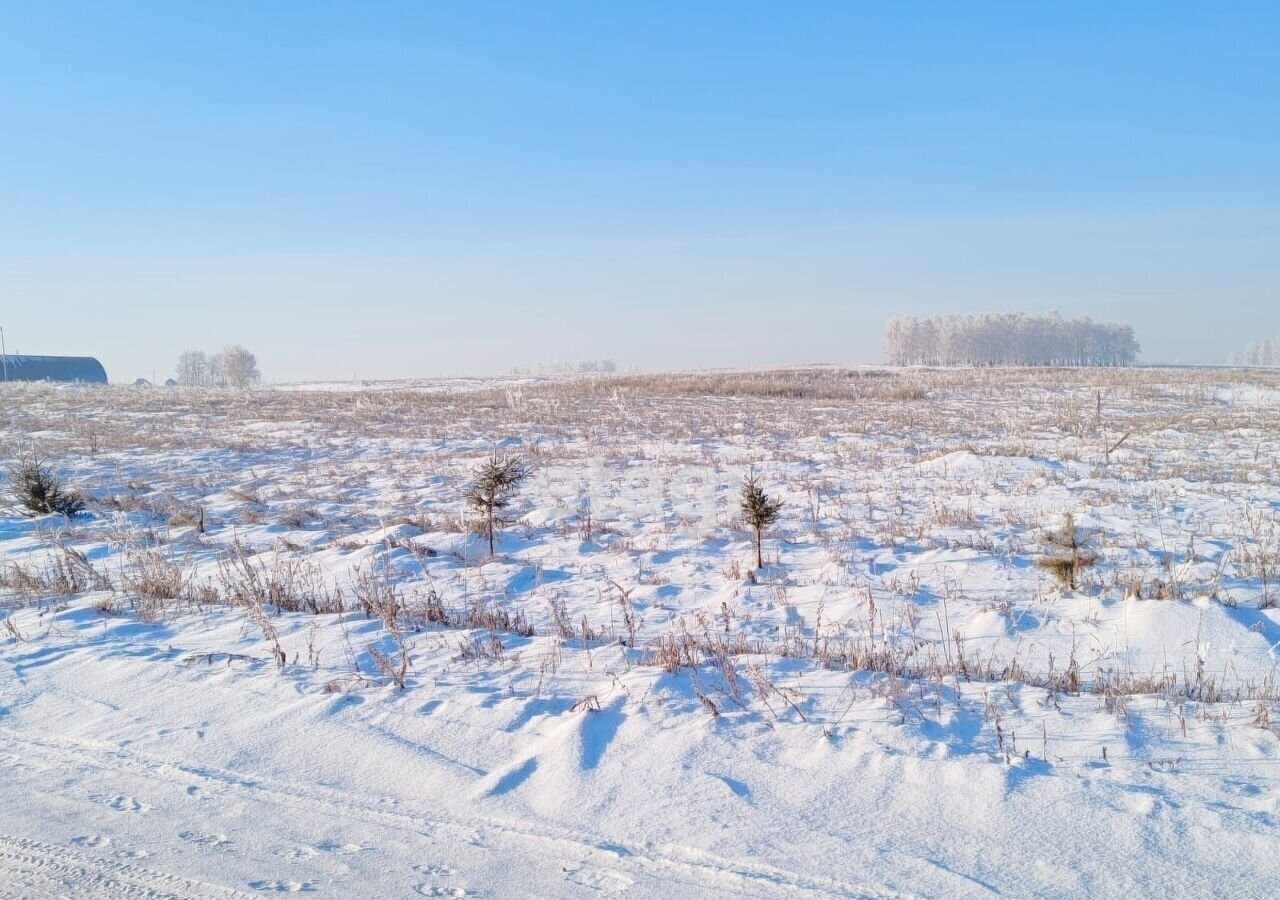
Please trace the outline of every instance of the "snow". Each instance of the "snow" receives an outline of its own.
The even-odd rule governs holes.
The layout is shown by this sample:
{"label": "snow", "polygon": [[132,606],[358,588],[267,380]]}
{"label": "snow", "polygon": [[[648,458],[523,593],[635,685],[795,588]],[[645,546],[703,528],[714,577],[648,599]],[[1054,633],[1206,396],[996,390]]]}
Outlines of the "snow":
{"label": "snow", "polygon": [[[137,392],[13,386],[0,393],[0,452],[34,438],[70,483],[91,493],[91,519],[0,517],[0,897],[247,897],[294,891],[334,897],[493,896],[1266,896],[1280,869],[1276,672],[1280,619],[1272,571],[1280,436],[1263,405],[1280,376],[1230,372],[1009,372],[894,374],[923,386],[925,399],[674,395],[649,377],[583,381],[380,389]],[[536,467],[491,560],[460,499],[469,469],[496,445],[525,452]],[[1099,561],[1076,591],[1059,589],[1039,566],[1040,530],[1069,512],[1098,535]],[[787,503],[782,524],[765,536],[766,568],[751,578],[752,548],[735,515],[737,487],[749,469]],[[341,614],[220,602],[249,573],[279,586],[278,598],[343,599]],[[375,660],[399,652],[395,634],[356,600],[395,591],[409,667],[402,690]],[[695,666],[662,667],[656,648],[685,634],[706,649]],[[465,610],[520,612],[533,631],[460,622]],[[150,598],[144,576],[179,575],[183,599]],[[32,582],[72,566],[78,583]],[[1109,463],[1099,448],[1133,431]],[[1103,391],[1106,421],[1093,424],[1096,391]],[[427,616],[431,598],[456,619]],[[1074,664],[1078,690],[1059,681]]]}

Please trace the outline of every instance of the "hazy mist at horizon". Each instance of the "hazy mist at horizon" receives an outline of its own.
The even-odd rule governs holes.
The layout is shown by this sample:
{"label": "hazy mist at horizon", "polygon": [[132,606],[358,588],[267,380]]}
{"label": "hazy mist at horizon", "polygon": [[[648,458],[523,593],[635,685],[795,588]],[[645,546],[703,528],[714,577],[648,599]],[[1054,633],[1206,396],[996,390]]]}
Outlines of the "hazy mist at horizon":
{"label": "hazy mist at horizon", "polygon": [[832,3],[787,10],[755,3],[628,9],[577,4],[477,4],[450,10],[403,6],[115,4],[49,4],[21,11],[1,5],[0,184],[0,319],[10,352],[97,355],[114,381],[171,374],[179,351],[241,343],[256,352],[267,381],[502,373],[514,367],[602,358],[645,369],[882,361],[883,323],[892,315],[1027,311],[1133,323],[1147,362],[1222,362],[1255,339],[1280,335],[1280,73],[1274,59],[1280,12],[1264,3],[1225,10],[1078,5],[1066,10],[989,5],[867,9]]}

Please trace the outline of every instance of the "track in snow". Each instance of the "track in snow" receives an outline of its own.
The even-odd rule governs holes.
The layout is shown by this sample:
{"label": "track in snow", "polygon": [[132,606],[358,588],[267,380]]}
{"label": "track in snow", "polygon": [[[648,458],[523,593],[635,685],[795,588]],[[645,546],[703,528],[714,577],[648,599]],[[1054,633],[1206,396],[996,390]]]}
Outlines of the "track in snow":
{"label": "track in snow", "polygon": [[80,900],[219,900],[241,900],[255,896],[232,888],[197,881],[99,857],[67,847],[62,847],[0,833],[0,898],[20,900],[42,897],[74,897]]}
{"label": "track in snow", "polygon": [[[348,823],[356,834],[393,833],[398,844],[411,846],[429,838],[433,849],[486,850],[507,869],[535,861],[542,872],[554,871],[564,896],[624,893],[634,887],[642,894],[675,890],[683,896],[833,896],[863,898],[901,897],[900,893],[794,872],[751,860],[723,858],[694,848],[675,845],[643,846],[614,841],[548,823],[488,818],[463,819],[400,801],[226,770],[178,759],[164,759],[101,744],[0,729],[0,749],[14,756],[38,759],[62,772],[78,772],[99,783],[123,777],[134,787],[152,785],[154,795],[181,784],[189,795],[218,796],[254,810],[241,818],[257,825],[274,818],[296,822]],[[0,881],[26,887],[11,896],[160,897],[236,898],[277,892],[334,890],[337,895],[360,889],[358,882],[302,881],[267,877],[243,882],[250,893],[158,873],[42,843],[19,841],[0,853]],[[466,865],[405,866],[405,896],[468,896],[480,893],[447,876],[466,872]],[[184,831],[179,837],[203,847],[234,853],[236,843],[225,836]],[[293,852],[295,861],[312,851]],[[169,821],[171,833],[181,823]],[[422,883],[423,874],[438,877]]]}

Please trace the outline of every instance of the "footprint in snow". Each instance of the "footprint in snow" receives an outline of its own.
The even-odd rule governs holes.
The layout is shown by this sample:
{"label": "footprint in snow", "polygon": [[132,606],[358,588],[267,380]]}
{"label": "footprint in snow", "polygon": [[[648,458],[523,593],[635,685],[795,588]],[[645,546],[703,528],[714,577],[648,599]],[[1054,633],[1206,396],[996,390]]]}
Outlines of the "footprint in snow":
{"label": "footprint in snow", "polygon": [[341,855],[350,855],[372,850],[373,848],[362,844],[340,843],[333,841],[324,841],[314,846],[316,851]]}
{"label": "footprint in snow", "polygon": [[634,883],[633,879],[623,874],[589,867],[584,867],[567,871],[566,880],[579,885],[608,893],[621,893],[627,891]]}
{"label": "footprint in snow", "polygon": [[268,880],[259,880],[249,883],[249,887],[260,892],[275,893],[288,893],[311,892],[317,890],[317,883],[308,881],[304,882]]}
{"label": "footprint in snow", "polygon": [[457,871],[446,865],[434,864],[418,864],[411,867],[413,870],[427,876],[438,877],[450,877],[456,875]]}
{"label": "footprint in snow", "polygon": [[468,896],[469,892],[465,889],[449,886],[426,884],[418,884],[413,889],[423,896],[430,897],[452,897],[456,898]]}
{"label": "footprint in snow", "polygon": [[183,831],[177,836],[183,840],[197,845],[219,850],[230,850],[232,843],[226,835],[206,833],[193,831]]}
{"label": "footprint in snow", "polygon": [[149,810],[150,806],[126,795],[119,795],[112,797],[101,795],[92,795],[89,800],[105,805],[114,810],[122,812],[143,812]]}
{"label": "footprint in snow", "polygon": [[112,840],[108,837],[103,835],[93,835],[91,836],[79,836],[72,839],[72,844],[82,847],[93,848],[102,848],[110,845]]}
{"label": "footprint in snow", "polygon": [[118,850],[115,855],[119,858],[133,860],[139,860],[144,859],[150,856],[150,852],[144,849]]}

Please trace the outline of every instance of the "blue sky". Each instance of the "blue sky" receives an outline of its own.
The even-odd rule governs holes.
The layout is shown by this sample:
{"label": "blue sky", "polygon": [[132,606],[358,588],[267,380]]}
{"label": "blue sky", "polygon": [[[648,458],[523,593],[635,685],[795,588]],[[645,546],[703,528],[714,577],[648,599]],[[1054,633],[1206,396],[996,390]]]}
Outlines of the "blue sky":
{"label": "blue sky", "polygon": [[180,349],[240,342],[256,351],[268,379],[492,373],[545,361],[608,357],[644,368],[880,361],[882,324],[889,315],[1024,309],[1132,321],[1149,361],[1214,361],[1280,329],[1280,13],[1276,4],[572,3],[0,3],[0,318],[12,351],[98,354],[115,380],[170,371]]}

